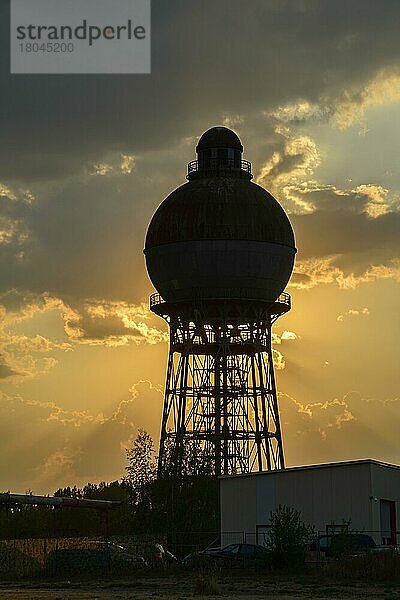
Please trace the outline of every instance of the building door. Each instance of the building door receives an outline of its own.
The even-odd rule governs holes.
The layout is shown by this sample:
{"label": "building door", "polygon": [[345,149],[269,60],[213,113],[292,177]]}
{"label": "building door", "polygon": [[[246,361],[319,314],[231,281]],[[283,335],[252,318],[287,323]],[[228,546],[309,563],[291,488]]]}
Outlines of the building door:
{"label": "building door", "polygon": [[396,545],[396,530],[397,526],[396,521],[396,510],[395,501],[380,499],[380,522],[382,545]]}

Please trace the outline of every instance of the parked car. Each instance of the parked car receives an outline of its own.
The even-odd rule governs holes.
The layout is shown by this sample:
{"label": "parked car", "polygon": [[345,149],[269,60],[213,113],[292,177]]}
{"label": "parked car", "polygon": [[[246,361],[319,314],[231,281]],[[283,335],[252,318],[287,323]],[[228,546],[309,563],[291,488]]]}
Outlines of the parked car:
{"label": "parked car", "polygon": [[366,534],[360,533],[341,533],[333,535],[320,535],[309,545],[309,550],[322,552],[325,556],[330,557],[339,556],[345,554],[364,554],[364,553],[376,550],[376,544],[372,537]]}
{"label": "parked car", "polygon": [[46,565],[48,572],[52,574],[72,574],[85,572],[96,573],[103,572],[108,570],[129,572],[134,569],[146,567],[146,563],[143,557],[134,555],[130,553],[121,545],[111,542],[90,541],[83,548],[64,548],[55,550],[48,555]]}
{"label": "parked car", "polygon": [[109,541],[99,541],[95,540],[88,543],[95,549],[97,549],[109,554],[111,559],[112,564],[116,565],[117,564],[135,567],[142,567],[146,566],[146,561],[142,556],[133,554],[126,550],[125,546]]}
{"label": "parked car", "polygon": [[254,563],[261,562],[268,558],[268,552],[263,546],[251,544],[238,543],[236,544],[230,544],[222,548],[209,548],[200,552],[194,553],[189,555],[183,559],[183,564],[190,564],[195,560],[197,560],[214,563],[224,563],[232,565],[239,565],[245,563]]}

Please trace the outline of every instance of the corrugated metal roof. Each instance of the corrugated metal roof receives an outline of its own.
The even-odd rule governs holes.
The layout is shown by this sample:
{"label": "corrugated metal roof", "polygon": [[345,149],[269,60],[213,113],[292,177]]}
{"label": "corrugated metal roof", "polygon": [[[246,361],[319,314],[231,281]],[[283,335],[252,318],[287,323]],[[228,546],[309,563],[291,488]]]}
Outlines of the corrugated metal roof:
{"label": "corrugated metal roof", "polygon": [[229,479],[241,477],[250,477],[268,475],[276,473],[279,473],[295,471],[337,467],[346,466],[368,464],[374,464],[380,466],[388,467],[396,469],[400,469],[400,465],[396,465],[372,459],[358,459],[360,460],[342,461],[331,463],[325,463],[309,465],[291,467],[283,469],[259,472],[246,473],[235,475],[225,475],[220,477],[220,479]]}

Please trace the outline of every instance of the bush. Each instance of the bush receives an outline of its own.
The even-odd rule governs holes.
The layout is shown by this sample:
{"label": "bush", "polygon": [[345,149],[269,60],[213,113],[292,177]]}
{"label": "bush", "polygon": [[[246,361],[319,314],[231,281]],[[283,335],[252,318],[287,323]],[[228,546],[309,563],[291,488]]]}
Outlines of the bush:
{"label": "bush", "polygon": [[279,505],[277,509],[270,514],[270,528],[267,540],[267,547],[270,553],[272,565],[277,568],[298,567],[304,564],[306,548],[314,532],[313,528],[305,524],[301,519],[300,512],[293,508],[282,505]]}

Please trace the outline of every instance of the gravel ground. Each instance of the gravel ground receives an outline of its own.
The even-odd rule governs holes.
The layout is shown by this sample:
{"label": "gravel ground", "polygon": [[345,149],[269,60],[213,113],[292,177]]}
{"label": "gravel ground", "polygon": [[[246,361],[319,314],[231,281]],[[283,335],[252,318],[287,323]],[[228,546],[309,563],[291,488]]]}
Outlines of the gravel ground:
{"label": "gravel ground", "polygon": [[[190,600],[209,599],[219,597],[229,600],[302,600],[306,599],[319,600],[400,600],[400,588],[388,586],[373,587],[365,585],[354,585],[292,582],[255,580],[247,577],[225,582],[212,583],[213,589],[199,589],[199,580],[195,576],[182,580],[160,579],[138,581],[133,584],[122,582],[95,584],[62,583],[58,584],[0,585],[0,600],[142,600],[162,598],[166,600]],[[215,591],[210,596],[209,591]],[[196,586],[199,591],[195,594]]]}

